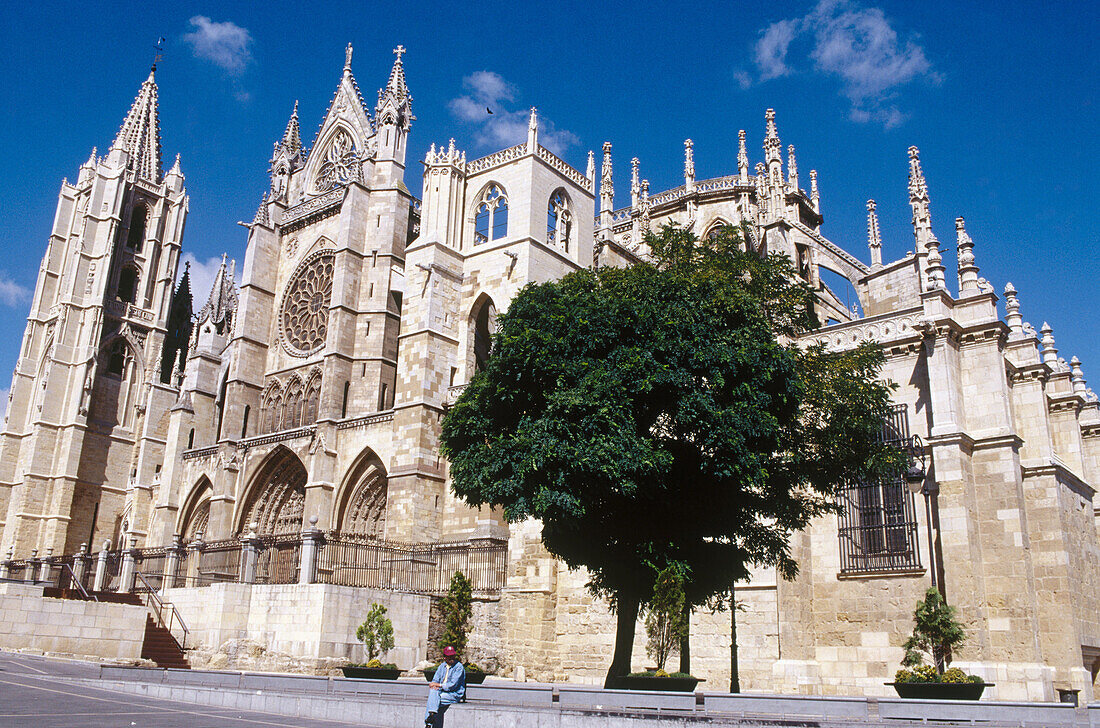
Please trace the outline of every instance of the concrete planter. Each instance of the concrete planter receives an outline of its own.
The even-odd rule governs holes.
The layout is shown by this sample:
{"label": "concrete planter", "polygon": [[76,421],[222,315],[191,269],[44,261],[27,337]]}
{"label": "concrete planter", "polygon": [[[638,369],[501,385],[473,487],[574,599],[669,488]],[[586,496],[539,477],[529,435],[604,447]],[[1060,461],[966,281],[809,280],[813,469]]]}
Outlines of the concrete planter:
{"label": "concrete planter", "polygon": [[894,682],[885,684],[893,686],[900,697],[905,698],[942,700],[979,700],[986,686],[992,686],[994,683],[952,683],[930,682],[908,682],[904,683]]}
{"label": "concrete planter", "polygon": [[637,676],[626,675],[611,678],[607,687],[611,689],[626,690],[683,692],[692,692],[699,682],[699,678],[691,677],[671,677]]}
{"label": "concrete planter", "polygon": [[[465,673],[466,677],[466,685],[474,685],[483,684],[487,673],[482,672],[474,672],[468,671]],[[436,668],[423,670],[424,677],[429,682],[431,682],[435,674],[436,669]]]}
{"label": "concrete planter", "polygon": [[345,678],[364,679],[389,680],[396,680],[403,671],[399,669],[378,668],[355,666],[345,666],[341,668]]}

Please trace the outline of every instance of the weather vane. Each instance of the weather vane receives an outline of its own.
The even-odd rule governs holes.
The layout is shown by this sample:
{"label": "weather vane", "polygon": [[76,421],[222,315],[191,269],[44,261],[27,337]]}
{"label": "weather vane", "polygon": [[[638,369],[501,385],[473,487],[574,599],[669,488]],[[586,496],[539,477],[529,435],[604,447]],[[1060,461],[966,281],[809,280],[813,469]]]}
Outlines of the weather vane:
{"label": "weather vane", "polygon": [[164,37],[160,37],[155,47],[154,60],[152,66],[152,70],[155,71],[157,65],[162,59],[163,44],[167,39]]}

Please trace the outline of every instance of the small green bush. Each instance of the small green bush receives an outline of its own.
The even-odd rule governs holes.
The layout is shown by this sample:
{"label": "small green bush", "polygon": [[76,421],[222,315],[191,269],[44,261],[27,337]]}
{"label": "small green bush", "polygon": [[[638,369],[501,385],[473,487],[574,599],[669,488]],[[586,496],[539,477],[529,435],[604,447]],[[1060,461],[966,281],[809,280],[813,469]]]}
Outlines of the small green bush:
{"label": "small green bush", "polygon": [[950,668],[942,674],[937,673],[934,667],[930,665],[918,665],[910,669],[899,669],[895,675],[895,682],[900,683],[950,683],[954,684],[969,683],[980,683],[984,682],[982,678],[976,675],[969,675],[958,668]]}
{"label": "small green bush", "polygon": [[649,670],[645,671],[630,673],[628,677],[671,678],[691,678],[694,677],[687,673],[679,672],[668,673],[662,670]]}
{"label": "small green bush", "polygon": [[368,658],[368,664],[378,656],[395,647],[393,626],[390,619],[386,617],[387,609],[382,605],[374,603],[368,612],[367,619],[356,629],[356,637],[364,644]]}

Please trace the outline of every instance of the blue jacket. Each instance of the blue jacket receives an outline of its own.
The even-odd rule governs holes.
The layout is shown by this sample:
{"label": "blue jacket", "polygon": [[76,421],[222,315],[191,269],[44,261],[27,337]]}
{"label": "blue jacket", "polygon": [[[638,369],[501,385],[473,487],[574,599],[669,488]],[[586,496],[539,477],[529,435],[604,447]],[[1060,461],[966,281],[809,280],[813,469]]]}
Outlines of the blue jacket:
{"label": "blue jacket", "polygon": [[440,689],[441,693],[450,693],[456,696],[459,701],[464,700],[466,685],[465,669],[461,662],[457,661],[448,671],[448,666],[445,662],[439,665],[433,678],[432,682],[440,684]]}

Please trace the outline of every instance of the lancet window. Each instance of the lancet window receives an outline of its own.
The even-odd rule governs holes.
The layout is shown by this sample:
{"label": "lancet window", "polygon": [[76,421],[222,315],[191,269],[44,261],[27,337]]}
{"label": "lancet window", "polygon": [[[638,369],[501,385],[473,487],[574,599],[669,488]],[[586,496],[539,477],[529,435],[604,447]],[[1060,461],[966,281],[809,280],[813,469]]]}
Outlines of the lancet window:
{"label": "lancet window", "polygon": [[138,279],[138,271],[133,266],[126,266],[120,271],[117,289],[117,296],[118,300],[128,303],[134,303],[136,298]]}
{"label": "lancet window", "polygon": [[508,201],[503,188],[496,184],[491,184],[484,191],[475,206],[475,245],[501,239],[507,236],[508,218]]}
{"label": "lancet window", "polygon": [[[912,494],[908,489],[903,476],[899,473],[897,477],[874,482],[856,483],[845,488],[841,496],[841,511],[839,515],[839,532],[842,573],[868,573],[896,571],[920,567],[917,539],[917,523]],[[909,437],[907,405],[896,405],[884,425],[882,439],[887,442],[906,443]]]}
{"label": "lancet window", "polygon": [[559,188],[551,197],[548,204],[547,221],[547,244],[559,246],[568,253],[569,250],[572,222],[572,214],[569,208],[569,200],[563,189]]}
{"label": "lancet window", "polygon": [[140,250],[144,241],[148,212],[148,208],[143,204],[138,204],[132,209],[130,225],[126,242],[127,247],[133,249]]}

